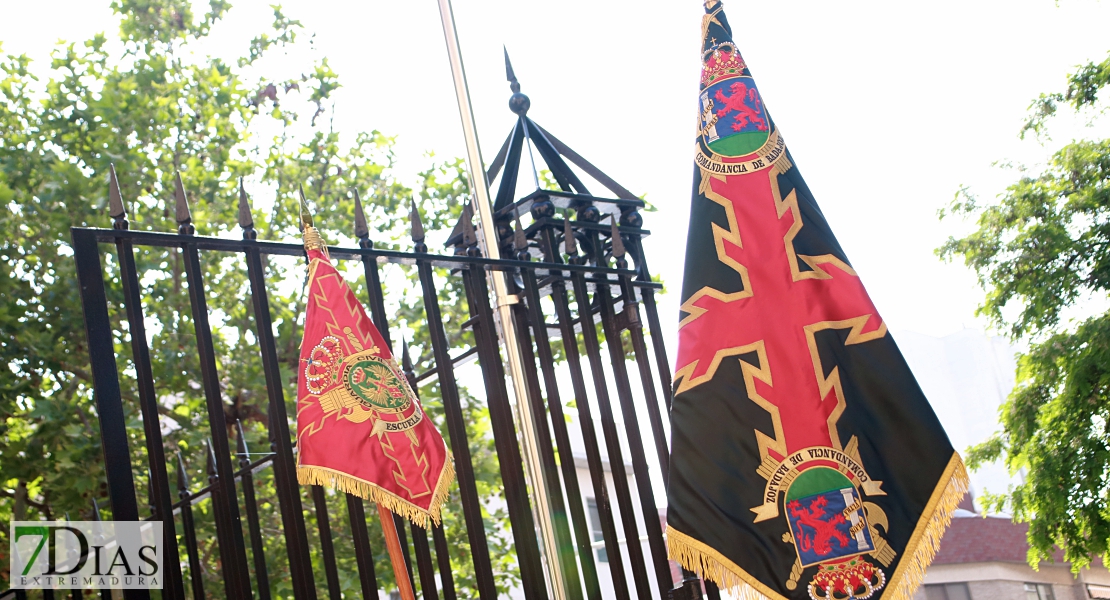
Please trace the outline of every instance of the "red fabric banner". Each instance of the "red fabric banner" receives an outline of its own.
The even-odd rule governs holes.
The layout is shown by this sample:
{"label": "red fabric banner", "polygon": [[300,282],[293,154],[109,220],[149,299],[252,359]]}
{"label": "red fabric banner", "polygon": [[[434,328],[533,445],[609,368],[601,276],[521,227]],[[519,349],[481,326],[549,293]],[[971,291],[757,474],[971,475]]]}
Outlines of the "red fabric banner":
{"label": "red fabric banner", "polygon": [[427,529],[429,520],[440,523],[440,510],[454,476],[452,459],[434,423],[428,418],[381,335],[328,257],[316,232],[306,232],[309,262],[308,299],[298,376],[297,429],[298,450],[297,473],[300,484],[329,486],[377,502]]}

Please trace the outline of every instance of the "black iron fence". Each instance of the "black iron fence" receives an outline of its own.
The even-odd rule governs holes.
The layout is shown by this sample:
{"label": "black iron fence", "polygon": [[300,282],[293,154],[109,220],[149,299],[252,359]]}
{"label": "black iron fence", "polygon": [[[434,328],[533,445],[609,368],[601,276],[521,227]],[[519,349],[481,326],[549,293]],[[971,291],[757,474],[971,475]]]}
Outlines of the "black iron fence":
{"label": "black iron fence", "polygon": [[[540,190],[496,214],[504,260],[482,258],[467,211],[449,242],[454,255],[429,254],[418,212],[410,215],[414,253],[375,249],[359,205],[355,226],[359,247],[329,247],[332,260],[361,262],[371,318],[392,345],[381,268],[391,262],[417,274],[428,339],[413,340],[434,354],[434,368],[416,374],[406,348],[402,364],[414,387],[437,383],[443,421],[459,480],[450,500],[458,507],[469,548],[450,547],[442,528],[399,527],[410,576],[423,599],[458,599],[451,566],[451,553],[468,551],[478,598],[497,597],[494,562],[487,543],[489,524],[473,468],[470,443],[477,434],[493,436],[521,592],[529,600],[551,597],[522,461],[512,397],[506,383],[487,277],[505,277],[514,296],[510,300],[525,364],[527,408],[532,412],[554,528],[569,598],[665,598],[675,583],[666,551],[651,469],[667,480],[668,457],[663,408],[670,406],[671,378],[654,295],[661,286],[652,282],[643,254],[640,202]],[[183,192],[177,200],[178,233],[132,232],[113,177],[112,229],[73,228],[72,238],[81,291],[112,519],[163,521],[166,543],[163,598],[269,598],[277,578],[298,598],[380,597],[371,531],[362,499],[298,485],[283,378],[291,375],[279,361],[265,263],[274,256],[303,257],[301,244],[258,241],[244,196],[240,206],[241,240],[196,236]],[[177,249],[184,266],[210,438],[203,450],[207,483],[193,483],[184,457],[167,452],[144,314],[143,273],[136,265],[136,252],[145,248]],[[250,449],[241,423],[228,423],[202,265],[204,253],[232,253],[245,263],[257,349],[265,376],[268,408],[265,452]],[[474,357],[480,366],[491,433],[472,432],[462,410],[455,368]],[[452,344],[442,317],[436,277],[461,280],[470,319],[456,326],[472,329],[472,345]],[[122,395],[115,341],[126,327],[137,398]],[[594,497],[583,496],[569,428],[578,427]],[[217,554],[218,586],[205,576],[197,538],[214,534],[218,543],[205,546]],[[103,264],[113,260],[111,290],[119,289],[121,322],[112,320]],[[353,547],[357,574],[337,568],[337,544]],[[137,463],[128,439],[144,441],[146,464]],[[279,511],[280,531],[264,529],[265,511]],[[265,556],[279,549],[283,567],[272,573]],[[141,421],[142,435],[129,436],[128,424]],[[147,598],[146,591],[127,591],[125,598]],[[641,419],[647,419],[650,436],[641,436]],[[606,562],[598,561],[598,530]]]}

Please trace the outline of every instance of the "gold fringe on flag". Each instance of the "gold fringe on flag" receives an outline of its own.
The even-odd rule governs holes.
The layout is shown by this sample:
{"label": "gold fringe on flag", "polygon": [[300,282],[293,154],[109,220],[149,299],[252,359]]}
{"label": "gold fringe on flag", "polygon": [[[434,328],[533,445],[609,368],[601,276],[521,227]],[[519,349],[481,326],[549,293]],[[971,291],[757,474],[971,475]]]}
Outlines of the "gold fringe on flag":
{"label": "gold fringe on flag", "polygon": [[449,459],[445,464],[435,488],[433,500],[427,511],[387,491],[375,484],[326,467],[297,465],[297,477],[300,485],[316,485],[328,487],[372,501],[407,519],[425,529],[429,529],[429,521],[434,522],[437,526],[441,525],[441,508],[449,495],[449,488],[455,477],[453,462]]}
{"label": "gold fringe on flag", "polygon": [[[939,549],[941,540],[959,503],[968,490],[970,482],[964,463],[958,453],[954,453],[930,499],[906,548],[906,556],[902,559],[880,598],[884,600],[910,600],[924,579],[926,571]],[[753,577],[712,547],[668,525],[666,534],[669,558],[706,580],[712,581],[743,600],[783,600],[784,597]]]}
{"label": "gold fringe on flag", "polygon": [[744,571],[737,565],[709,546],[675,529],[668,524],[666,533],[669,558],[676,561],[686,569],[695,573],[702,579],[716,583],[720,589],[727,589],[742,600],[765,600],[782,597]]}
{"label": "gold fringe on flag", "polygon": [[955,451],[907,546],[906,555],[900,562],[888,585],[891,591],[890,595],[884,594],[884,600],[910,600],[925,577],[926,570],[933,560],[940,546],[941,540],[960,502],[969,489],[970,481],[966,468],[959,454]]}

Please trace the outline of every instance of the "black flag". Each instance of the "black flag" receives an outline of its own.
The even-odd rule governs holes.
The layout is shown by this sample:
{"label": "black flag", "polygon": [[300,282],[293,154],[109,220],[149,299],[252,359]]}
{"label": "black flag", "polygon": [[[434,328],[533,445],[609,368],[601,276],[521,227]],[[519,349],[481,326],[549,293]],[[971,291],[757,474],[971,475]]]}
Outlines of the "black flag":
{"label": "black flag", "polygon": [[[738,587],[744,596],[806,600],[910,600],[969,481],[964,467],[806,185],[736,45],[719,1],[707,0],[704,20],[695,177],[683,289],[672,432],[667,539],[671,557],[723,587]],[[867,179],[867,161],[854,161],[861,183]]]}

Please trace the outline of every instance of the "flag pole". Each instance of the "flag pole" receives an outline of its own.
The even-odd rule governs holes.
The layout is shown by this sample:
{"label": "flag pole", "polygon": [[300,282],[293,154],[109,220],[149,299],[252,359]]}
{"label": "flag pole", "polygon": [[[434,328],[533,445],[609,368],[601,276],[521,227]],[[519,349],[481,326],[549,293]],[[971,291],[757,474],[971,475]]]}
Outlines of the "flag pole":
{"label": "flag pole", "polygon": [[[516,399],[516,414],[524,458],[526,478],[533,491],[534,515],[539,526],[545,552],[547,574],[553,596],[558,600],[565,600],[567,596],[560,566],[560,553],[555,538],[547,487],[541,469],[541,462],[536,442],[536,428],[529,407],[521,355],[511,314],[511,305],[519,301],[518,296],[508,294],[504,278],[490,271],[487,276],[491,282],[495,298],[497,327],[506,356]],[[438,4],[455,87],[466,146],[469,175],[481,226],[480,247],[485,256],[492,259],[500,259],[499,242],[493,221],[492,206],[483,162],[477,137],[476,124],[472,108],[455,25],[451,0],[438,0]]]}
{"label": "flag pole", "polygon": [[379,515],[388,552],[400,595],[402,600],[415,600],[415,594],[410,580],[397,531],[392,512],[381,503],[377,503]]}

